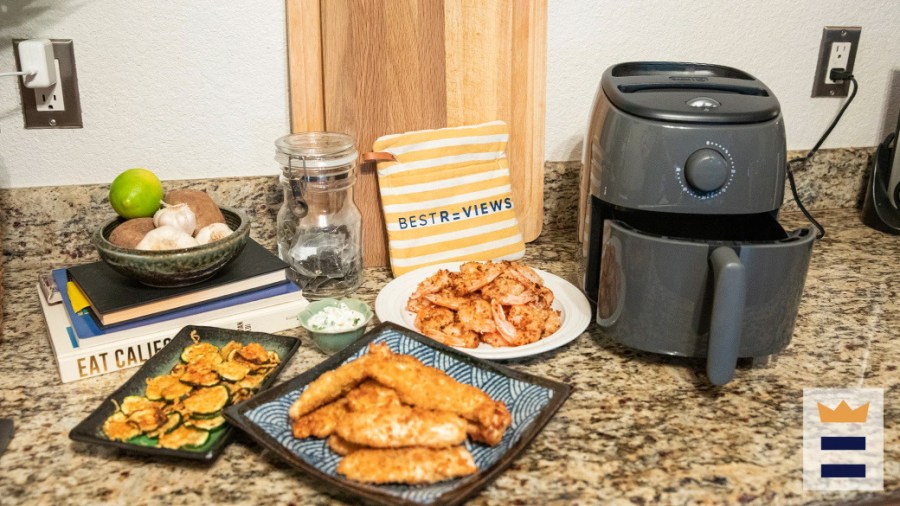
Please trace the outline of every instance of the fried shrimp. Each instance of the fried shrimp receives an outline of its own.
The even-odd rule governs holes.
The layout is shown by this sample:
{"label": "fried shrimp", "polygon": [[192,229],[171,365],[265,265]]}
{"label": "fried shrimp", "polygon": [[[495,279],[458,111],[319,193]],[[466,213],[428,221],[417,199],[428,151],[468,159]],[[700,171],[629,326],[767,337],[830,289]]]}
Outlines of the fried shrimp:
{"label": "fried shrimp", "polygon": [[479,335],[466,327],[457,320],[456,313],[449,309],[437,306],[431,306],[422,308],[417,314],[416,325],[424,335],[450,346],[473,348],[479,345]]}
{"label": "fried shrimp", "polygon": [[466,301],[467,297],[462,297],[453,293],[445,293],[425,294],[425,299],[429,302],[435,305],[454,310],[458,310]]}
{"label": "fried shrimp", "polygon": [[559,312],[548,307],[542,307],[535,305],[512,305],[507,312],[498,301],[494,300],[491,304],[492,313],[498,331],[485,339],[490,345],[495,342],[504,343],[513,346],[518,346],[535,342],[557,331],[561,324]]}
{"label": "fried shrimp", "polygon": [[484,263],[474,262],[468,262],[461,265],[460,270],[459,279],[457,283],[458,291],[462,294],[468,294],[476,291],[493,281],[503,273],[505,269],[503,265],[489,261]]}
{"label": "fried shrimp", "polygon": [[407,309],[412,312],[418,312],[427,302],[426,295],[437,293],[454,284],[455,278],[449,271],[442,269],[421,282],[407,303]]}
{"label": "fried shrimp", "polygon": [[424,334],[447,345],[466,348],[477,348],[482,342],[495,347],[508,347],[529,344],[555,333],[561,326],[561,314],[552,308],[555,297],[536,270],[518,261],[484,262],[466,262],[460,265],[459,272],[451,272],[443,268],[420,283],[407,304],[407,309],[416,313],[415,327]]}
{"label": "fried shrimp", "polygon": [[513,261],[506,264],[508,264],[506,272],[520,281],[525,284],[532,283],[538,286],[543,286],[543,279],[530,267],[520,262]]}
{"label": "fried shrimp", "polygon": [[460,322],[463,326],[470,330],[480,333],[494,332],[496,328],[492,316],[490,303],[482,298],[470,296],[459,306],[457,315]]}
{"label": "fried shrimp", "polygon": [[496,279],[481,290],[482,295],[489,300],[496,300],[505,305],[517,305],[526,304],[533,301],[537,298],[537,293],[532,283],[525,284],[513,277],[504,274]]}

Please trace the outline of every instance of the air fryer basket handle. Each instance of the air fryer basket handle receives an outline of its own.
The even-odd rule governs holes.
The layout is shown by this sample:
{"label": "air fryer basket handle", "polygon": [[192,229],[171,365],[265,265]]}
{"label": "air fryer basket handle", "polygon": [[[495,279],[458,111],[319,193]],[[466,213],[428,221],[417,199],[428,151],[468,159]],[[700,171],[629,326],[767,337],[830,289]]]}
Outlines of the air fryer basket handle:
{"label": "air fryer basket handle", "polygon": [[733,378],[739,351],[741,336],[741,320],[744,308],[746,287],[744,267],[736,253],[731,248],[723,246],[715,249],[710,256],[715,283],[710,327],[707,360],[707,375],[711,383],[723,386]]}

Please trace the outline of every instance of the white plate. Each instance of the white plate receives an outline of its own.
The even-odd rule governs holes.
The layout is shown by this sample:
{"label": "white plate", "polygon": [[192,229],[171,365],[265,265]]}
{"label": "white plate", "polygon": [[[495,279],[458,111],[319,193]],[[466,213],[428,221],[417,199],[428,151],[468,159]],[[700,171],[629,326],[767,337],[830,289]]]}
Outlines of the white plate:
{"label": "white plate", "polygon": [[[483,343],[476,348],[455,348],[461,351],[480,358],[497,360],[518,358],[530,356],[553,350],[570,342],[580,335],[590,323],[591,313],[589,302],[579,289],[567,281],[549,272],[534,269],[543,278],[545,286],[553,291],[555,297],[552,307],[561,312],[561,326],[557,332],[534,343],[516,347],[496,347]],[[419,283],[441,269],[457,271],[463,262],[451,262],[424,267],[399,276],[385,286],[378,295],[375,302],[375,313],[382,322],[390,321],[416,331],[415,314],[406,310],[406,305],[409,298],[416,289]]]}

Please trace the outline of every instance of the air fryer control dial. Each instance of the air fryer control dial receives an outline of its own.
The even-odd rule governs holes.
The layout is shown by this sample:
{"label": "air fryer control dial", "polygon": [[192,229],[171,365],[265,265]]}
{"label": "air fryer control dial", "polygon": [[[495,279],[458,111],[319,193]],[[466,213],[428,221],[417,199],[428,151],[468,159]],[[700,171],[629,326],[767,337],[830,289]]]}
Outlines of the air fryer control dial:
{"label": "air fryer control dial", "polygon": [[703,148],[692,153],[685,162],[684,177],[691,188],[700,192],[711,192],[719,189],[727,182],[730,168],[727,159],[719,152],[710,148]]}

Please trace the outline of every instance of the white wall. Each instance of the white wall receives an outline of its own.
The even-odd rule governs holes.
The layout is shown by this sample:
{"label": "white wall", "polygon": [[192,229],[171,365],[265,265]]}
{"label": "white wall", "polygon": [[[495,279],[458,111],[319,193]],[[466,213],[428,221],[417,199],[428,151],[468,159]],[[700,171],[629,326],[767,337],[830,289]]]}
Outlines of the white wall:
{"label": "white wall", "polygon": [[808,149],[816,142],[843,102],[835,98],[810,98],[822,30],[825,25],[862,26],[862,32],[854,72],[861,85],[859,93],[824,147],[857,147],[877,145],[896,124],[900,98],[900,2],[893,0],[748,0],[742,1],[708,0],[704,1],[644,0],[549,0],[546,124],[546,159],[559,161],[580,159],[582,139],[593,97],[603,71],[614,63],[639,60],[695,61],[733,66],[749,73],[766,83],[779,99],[786,122],[788,149]]}
{"label": "white wall", "polygon": [[84,129],[24,130],[19,89],[14,78],[0,78],[0,188],[110,182],[121,170],[139,165],[155,171],[162,179],[177,179],[268,174],[276,175],[279,170],[274,160],[274,139],[289,132],[284,0],[253,0],[245,3],[216,0],[126,0],[0,0],[0,72],[13,69],[15,62],[10,39],[34,37],[73,38],[83,115]]}
{"label": "white wall", "polygon": [[[0,72],[14,68],[11,38],[32,37],[72,38],[74,42],[85,128],[69,130],[24,130],[18,88],[14,78],[0,78],[0,188],[68,184],[107,183],[123,169],[142,165],[169,179],[276,174],[273,141],[289,130],[283,0],[256,0],[236,3],[217,0],[0,0]],[[822,26],[839,24],[863,26],[856,71],[862,85],[860,94],[826,146],[872,146],[880,140],[886,124],[896,121],[897,101],[891,102],[894,120],[884,120],[891,81],[895,95],[900,95],[900,77],[891,80],[891,71],[900,76],[900,4],[893,0],[749,0],[745,1],[603,0],[549,0],[546,154],[547,160],[579,160],[581,140],[593,96],[603,69],[616,62],[644,59],[704,61],[734,66],[757,76],[773,89],[783,105],[790,148],[810,148],[840,105],[840,99],[809,99]]]}

